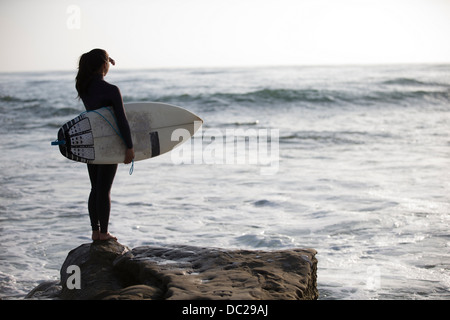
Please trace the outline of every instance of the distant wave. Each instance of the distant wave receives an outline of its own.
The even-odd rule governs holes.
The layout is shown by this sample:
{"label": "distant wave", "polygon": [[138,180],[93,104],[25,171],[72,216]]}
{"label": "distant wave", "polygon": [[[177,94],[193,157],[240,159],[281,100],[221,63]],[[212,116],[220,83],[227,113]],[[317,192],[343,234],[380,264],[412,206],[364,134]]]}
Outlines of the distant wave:
{"label": "distant wave", "polygon": [[321,144],[364,144],[367,138],[368,134],[365,132],[346,132],[320,131],[300,131],[296,132],[293,132],[287,135],[280,135],[280,143],[292,143],[297,144],[301,141],[303,143],[307,143],[309,142],[314,145]]}
{"label": "distant wave", "polygon": [[[324,108],[376,106],[380,107],[393,105],[406,107],[411,105],[420,106],[429,106],[434,104],[439,106],[447,105],[450,100],[450,89],[441,87],[424,88],[408,88],[405,83],[417,85],[417,81],[409,79],[389,80],[389,84],[405,84],[405,89],[383,90],[379,87],[372,90],[357,90],[353,89],[343,90],[311,89],[264,89],[240,93],[229,93],[225,92],[190,94],[179,94],[160,96],[149,96],[137,98],[130,96],[124,96],[124,102],[139,101],[158,101],[196,109],[200,112],[219,112],[229,108],[238,108],[243,107],[257,110],[261,108],[305,108],[309,109]],[[0,111],[12,115],[16,114],[23,118],[39,118],[68,117],[76,115],[85,110],[78,102],[65,105],[50,100],[34,99],[26,99],[8,95],[0,96]],[[246,122],[243,125],[255,125]],[[233,125],[242,125],[240,122]]]}
{"label": "distant wave", "polygon": [[13,96],[7,95],[3,95],[1,96],[0,97],[0,102],[6,102],[10,103],[15,102],[19,102],[26,103],[38,101],[37,99],[23,99]]}
{"label": "distant wave", "polygon": [[158,101],[177,104],[196,104],[210,106],[214,105],[219,106],[228,106],[241,105],[258,107],[267,105],[278,106],[285,104],[289,104],[289,106],[337,106],[344,104],[371,105],[375,103],[393,103],[412,102],[416,99],[418,103],[426,99],[429,104],[435,101],[440,103],[445,102],[450,100],[450,88],[442,88],[437,88],[414,90],[400,90],[396,89],[392,90],[382,90],[382,88],[375,88],[372,90],[330,90],[308,89],[265,89],[242,93],[224,93],[202,94],[192,95],[188,94],[157,97]]}
{"label": "distant wave", "polygon": [[382,82],[382,84],[389,85],[395,85],[414,86],[446,86],[445,84],[433,82],[427,82],[414,79],[410,78],[394,78],[396,79],[387,80]]}
{"label": "distant wave", "polygon": [[[339,93],[315,89],[274,89],[266,88],[264,89],[241,93],[225,92],[208,93],[196,94],[182,94],[157,96],[157,95],[149,97],[151,100],[165,102],[198,102],[210,104],[215,103],[222,105],[226,104],[227,105],[231,104],[270,103],[279,102],[286,103],[304,101],[302,102],[325,103],[330,103],[335,101],[333,96]],[[132,96],[124,96],[124,102],[137,101]],[[141,98],[137,100],[149,100]]]}
{"label": "distant wave", "polygon": [[279,138],[280,143],[287,144],[293,144],[297,145],[300,143],[304,145],[308,145],[311,144],[316,146],[323,145],[323,146],[330,145],[358,145],[365,144],[369,141],[392,139],[397,138],[389,133],[381,132],[349,131],[328,131],[324,130],[322,131],[303,131],[289,132],[288,134],[282,135]]}

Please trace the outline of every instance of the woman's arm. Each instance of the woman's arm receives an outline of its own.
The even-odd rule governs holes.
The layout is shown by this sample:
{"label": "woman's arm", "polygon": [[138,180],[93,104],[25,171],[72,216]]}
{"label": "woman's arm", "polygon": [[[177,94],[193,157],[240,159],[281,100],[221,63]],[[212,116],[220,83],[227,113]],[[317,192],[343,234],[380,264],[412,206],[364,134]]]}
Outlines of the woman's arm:
{"label": "woman's arm", "polygon": [[131,136],[131,131],[129,125],[124,108],[122,96],[118,87],[112,85],[114,92],[112,96],[113,104],[114,111],[119,129],[127,148],[126,150],[124,162],[126,164],[130,163],[134,158],[134,153],[133,144]]}
{"label": "woman's arm", "polygon": [[126,149],[125,157],[124,162],[126,164],[127,164],[131,163],[135,156],[134,152],[134,148],[130,148],[132,149]]}

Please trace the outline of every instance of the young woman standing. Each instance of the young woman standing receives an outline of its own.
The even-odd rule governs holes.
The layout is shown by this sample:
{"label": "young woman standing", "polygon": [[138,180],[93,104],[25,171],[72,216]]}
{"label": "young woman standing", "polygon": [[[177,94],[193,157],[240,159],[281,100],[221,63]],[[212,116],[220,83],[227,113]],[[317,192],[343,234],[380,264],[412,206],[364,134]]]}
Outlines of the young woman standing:
{"label": "young woman standing", "polygon": [[[80,56],[78,72],[76,79],[76,88],[79,97],[83,102],[87,111],[95,110],[104,107],[112,107],[116,118],[119,129],[127,148],[124,154],[124,164],[131,163],[134,158],[134,153],[129,124],[124,109],[122,97],[119,88],[105,81],[104,76],[108,73],[110,63],[115,66],[115,62],[104,49],[94,49]],[[92,231],[92,240],[117,240],[117,238],[108,232],[108,228],[111,204],[110,193],[113,182],[117,169],[118,164],[103,165],[91,164],[87,164],[88,171],[91,184],[91,190],[88,202],[88,207]]]}

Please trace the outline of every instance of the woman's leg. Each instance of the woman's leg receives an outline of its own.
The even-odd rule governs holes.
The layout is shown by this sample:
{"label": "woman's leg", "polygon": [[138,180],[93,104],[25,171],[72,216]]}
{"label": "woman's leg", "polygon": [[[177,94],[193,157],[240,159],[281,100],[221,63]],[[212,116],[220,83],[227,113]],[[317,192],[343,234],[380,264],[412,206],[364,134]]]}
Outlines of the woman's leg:
{"label": "woman's leg", "polygon": [[97,188],[97,181],[98,169],[97,171],[98,166],[91,164],[87,164],[87,167],[91,184],[91,191],[89,197],[88,204],[88,208],[91,226],[93,233],[93,240],[98,240],[94,238],[94,233],[97,234],[98,239],[99,227],[99,221],[96,206],[97,198],[96,194]]}
{"label": "woman's leg", "polygon": [[111,190],[114,179],[117,169],[117,164],[110,165],[99,165],[98,168],[97,182],[96,201],[96,206],[100,228],[100,233],[106,234],[108,231],[108,225],[109,221],[111,204],[110,195]]}
{"label": "woman's leg", "polygon": [[108,228],[111,204],[110,195],[111,189],[117,169],[117,164],[107,165],[96,165],[88,164],[88,169],[92,187],[88,203],[89,213],[93,235],[93,240],[97,240],[97,235],[101,240],[114,239],[116,238],[108,234]]}

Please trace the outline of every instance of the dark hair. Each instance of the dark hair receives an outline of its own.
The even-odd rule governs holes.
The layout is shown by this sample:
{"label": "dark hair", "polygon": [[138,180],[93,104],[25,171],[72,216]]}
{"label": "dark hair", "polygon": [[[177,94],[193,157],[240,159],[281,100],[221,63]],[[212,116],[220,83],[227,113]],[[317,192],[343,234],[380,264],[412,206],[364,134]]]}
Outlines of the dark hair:
{"label": "dark hair", "polygon": [[76,78],[76,82],[75,86],[78,93],[79,98],[86,93],[88,86],[94,75],[99,73],[104,63],[108,61],[108,55],[106,51],[102,49],[94,49],[90,51],[81,55],[79,62],[78,72]]}

